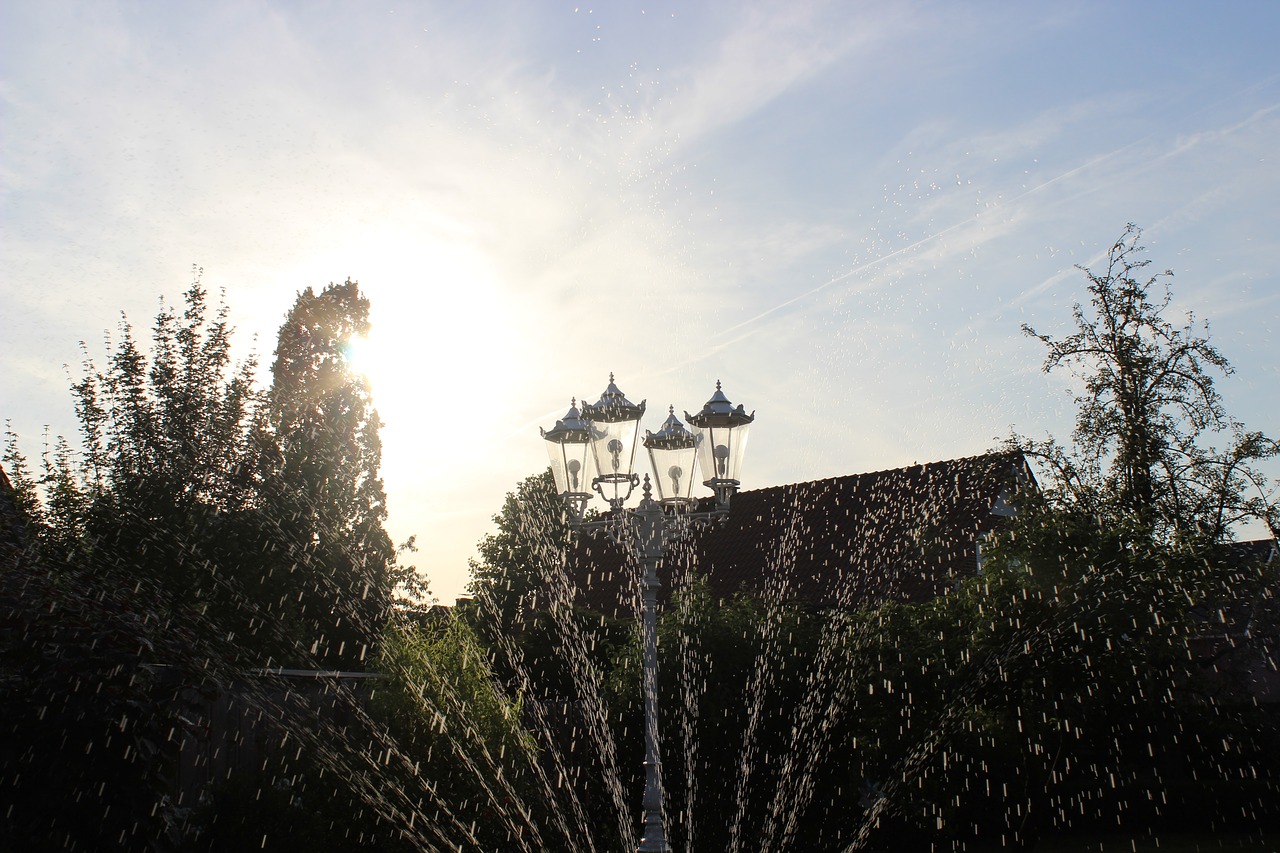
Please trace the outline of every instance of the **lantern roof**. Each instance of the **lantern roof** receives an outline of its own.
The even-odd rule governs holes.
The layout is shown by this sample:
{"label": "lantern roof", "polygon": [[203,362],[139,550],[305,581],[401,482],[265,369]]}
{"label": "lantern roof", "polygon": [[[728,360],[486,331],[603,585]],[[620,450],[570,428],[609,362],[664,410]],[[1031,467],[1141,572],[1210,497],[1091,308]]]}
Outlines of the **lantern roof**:
{"label": "lantern roof", "polygon": [[674,406],[669,406],[669,416],[657,433],[646,431],[644,446],[650,449],[673,450],[690,448],[696,445],[696,438],[684,425],[682,421],[674,413]]}
{"label": "lantern roof", "polygon": [[559,419],[551,430],[542,430],[542,436],[548,441],[559,443],[585,443],[591,439],[591,430],[589,425],[583,418],[576,404],[576,398],[572,398],[570,407],[563,418]]}
{"label": "lantern roof", "polygon": [[638,405],[629,401],[615,383],[614,374],[610,373],[608,385],[596,404],[584,403],[581,415],[588,421],[610,423],[629,421],[638,421],[645,411],[645,400]]}
{"label": "lantern roof", "polygon": [[721,382],[717,380],[716,389],[712,396],[704,405],[701,411],[692,416],[686,411],[685,416],[689,423],[697,428],[722,427],[735,427],[751,423],[754,419],[754,410],[749,416],[745,411],[744,406],[740,404],[735,408],[722,391]]}

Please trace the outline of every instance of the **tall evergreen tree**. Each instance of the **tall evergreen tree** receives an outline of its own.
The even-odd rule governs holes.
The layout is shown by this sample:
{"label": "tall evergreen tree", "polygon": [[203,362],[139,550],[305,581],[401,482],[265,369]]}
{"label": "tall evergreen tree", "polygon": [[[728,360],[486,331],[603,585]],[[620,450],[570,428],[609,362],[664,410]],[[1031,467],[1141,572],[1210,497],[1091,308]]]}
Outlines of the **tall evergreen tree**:
{"label": "tall evergreen tree", "polygon": [[395,550],[385,529],[386,498],[379,472],[381,459],[380,420],[373,406],[368,379],[352,370],[345,354],[351,341],[369,330],[369,303],[352,280],[314,292],[310,287],[300,293],[280,329],[266,411],[266,426],[273,440],[262,471],[264,503],[274,523],[291,547],[285,554],[291,586],[283,604],[307,652],[332,665],[357,666],[364,662],[388,612],[394,577]]}

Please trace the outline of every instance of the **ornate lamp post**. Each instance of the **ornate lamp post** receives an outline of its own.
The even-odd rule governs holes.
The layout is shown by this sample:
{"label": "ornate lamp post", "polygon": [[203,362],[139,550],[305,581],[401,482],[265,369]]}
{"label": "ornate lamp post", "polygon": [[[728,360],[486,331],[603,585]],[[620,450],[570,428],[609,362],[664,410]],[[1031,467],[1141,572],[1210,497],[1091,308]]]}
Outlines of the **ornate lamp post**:
{"label": "ornate lamp post", "polygon": [[[643,692],[645,703],[645,780],[641,842],[637,850],[669,853],[664,821],[658,725],[656,601],[659,588],[658,569],[671,533],[687,520],[708,521],[722,518],[728,513],[730,499],[737,490],[747,431],[754,418],[740,405],[734,408],[717,383],[715,392],[697,415],[685,414],[694,431],[688,430],[670,407],[668,417],[657,433],[647,432],[643,441],[654,472],[659,498],[654,501],[649,476],[645,475],[641,502],[632,510],[624,506],[641,477],[633,471],[636,442],[645,405],[629,402],[611,377],[597,404],[584,404],[580,412],[574,400],[565,416],[550,430],[543,430],[555,483],[575,529],[592,532],[608,527],[628,532],[634,539],[642,567]],[[715,497],[715,508],[708,512],[693,512],[692,488],[699,464]],[[591,495],[586,489],[587,480],[616,513],[610,518],[587,522],[582,519]]]}

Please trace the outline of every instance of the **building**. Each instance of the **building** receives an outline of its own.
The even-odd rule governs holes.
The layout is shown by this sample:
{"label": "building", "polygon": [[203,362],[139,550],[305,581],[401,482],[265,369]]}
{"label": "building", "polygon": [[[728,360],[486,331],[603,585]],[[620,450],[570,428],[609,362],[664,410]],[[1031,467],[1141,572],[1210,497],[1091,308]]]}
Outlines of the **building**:
{"label": "building", "polygon": [[[728,517],[703,528],[692,526],[672,544],[662,575],[666,584],[673,577],[677,586],[693,566],[704,576],[713,595],[726,598],[741,590],[817,608],[847,608],[868,606],[888,600],[921,601],[937,596],[980,569],[982,538],[1011,514],[1010,501],[1015,490],[1036,483],[1024,458],[1018,453],[994,453],[893,469],[739,492],[733,499]],[[635,565],[624,550],[605,536],[580,537],[568,559],[569,574],[577,588],[578,603],[607,615],[622,616],[632,612],[636,599]],[[695,510],[710,508],[710,500]]]}
{"label": "building", "polygon": [[[663,599],[687,582],[693,571],[704,577],[712,595],[725,600],[740,591],[816,609],[860,609],[890,601],[927,602],[981,571],[983,539],[1013,514],[1011,499],[1018,488],[1036,488],[1035,478],[1021,453],[994,453],[900,468],[741,492],[734,497],[728,517],[704,527],[692,525],[671,544],[662,572]],[[1242,597],[1221,610],[1200,608],[1194,616],[1201,627],[1191,641],[1191,653],[1227,697],[1247,695],[1262,703],[1280,703],[1280,645],[1280,552],[1274,539],[1228,544],[1229,561],[1247,575],[1250,566],[1262,566],[1264,585],[1259,591],[1242,585]],[[630,553],[606,536],[578,536],[566,562],[576,603],[608,616],[630,618],[639,604],[638,570]],[[694,511],[711,509],[710,499]]]}

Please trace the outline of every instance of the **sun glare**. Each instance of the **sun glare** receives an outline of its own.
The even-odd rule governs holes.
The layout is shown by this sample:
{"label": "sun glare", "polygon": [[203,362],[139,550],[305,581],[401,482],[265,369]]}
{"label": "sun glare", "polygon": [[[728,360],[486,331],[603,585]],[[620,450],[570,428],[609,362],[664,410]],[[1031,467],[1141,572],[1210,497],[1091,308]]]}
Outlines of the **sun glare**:
{"label": "sun glare", "polygon": [[379,356],[376,343],[367,337],[362,336],[348,340],[342,347],[343,356],[349,369],[353,372],[364,376],[369,379],[372,385],[374,377],[380,373],[381,369],[378,365]]}
{"label": "sun glare", "polygon": [[[520,327],[485,255],[462,242],[427,241],[399,236],[398,240],[383,236],[360,246],[359,257],[377,260],[360,275],[362,290],[371,300],[370,334],[350,340],[343,351],[350,367],[370,380],[375,405],[384,423],[384,464],[389,467],[404,463],[442,473],[461,463],[456,454],[458,416],[496,383],[510,378],[521,348]],[[469,424],[468,428],[479,441],[486,424]]]}

